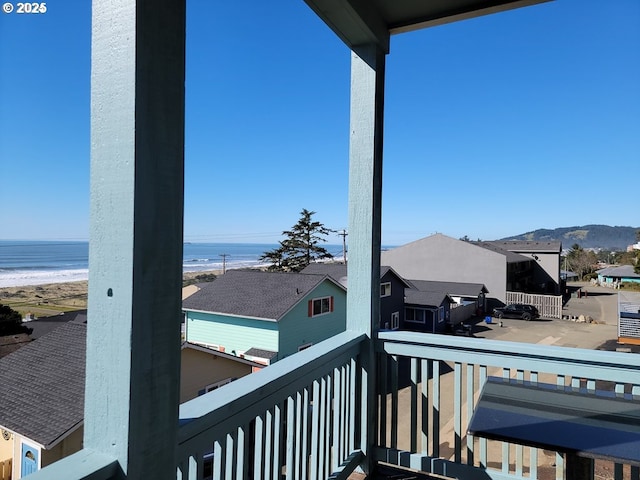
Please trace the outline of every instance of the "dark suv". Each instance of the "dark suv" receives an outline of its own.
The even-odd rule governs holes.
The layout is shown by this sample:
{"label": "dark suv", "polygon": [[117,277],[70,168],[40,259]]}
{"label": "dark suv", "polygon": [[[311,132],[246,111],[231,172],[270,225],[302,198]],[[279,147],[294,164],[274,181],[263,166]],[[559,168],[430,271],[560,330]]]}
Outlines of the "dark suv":
{"label": "dark suv", "polygon": [[511,304],[504,307],[494,308],[493,313],[493,317],[496,317],[500,319],[505,318],[513,318],[527,320],[527,321],[540,317],[539,312],[535,306],[524,304]]}

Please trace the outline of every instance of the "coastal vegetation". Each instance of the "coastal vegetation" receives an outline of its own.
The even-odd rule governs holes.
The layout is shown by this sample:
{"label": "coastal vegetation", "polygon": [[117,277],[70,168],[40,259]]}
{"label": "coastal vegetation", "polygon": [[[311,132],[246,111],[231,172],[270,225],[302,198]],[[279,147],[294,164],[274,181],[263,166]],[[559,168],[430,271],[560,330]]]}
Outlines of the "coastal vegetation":
{"label": "coastal vegetation", "polygon": [[280,241],[278,248],[265,252],[259,259],[269,264],[268,271],[299,272],[312,262],[318,260],[331,258],[333,256],[319,244],[326,241],[326,236],[334,231],[317,221],[313,220],[313,216],[316,212],[303,209],[300,214],[300,220],[289,230],[281,232],[285,239]]}

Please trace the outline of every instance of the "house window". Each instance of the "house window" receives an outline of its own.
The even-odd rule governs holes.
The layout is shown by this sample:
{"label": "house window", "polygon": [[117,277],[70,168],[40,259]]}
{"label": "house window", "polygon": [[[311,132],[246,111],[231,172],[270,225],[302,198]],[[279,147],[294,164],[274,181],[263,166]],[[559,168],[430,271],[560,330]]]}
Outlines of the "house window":
{"label": "house window", "polygon": [[399,328],[399,312],[393,312],[391,315],[391,329],[396,330]]}
{"label": "house window", "polygon": [[329,313],[333,311],[333,296],[328,296],[330,297],[325,297],[309,300],[308,309],[308,316],[313,317]]}
{"label": "house window", "polygon": [[422,323],[422,324],[426,323],[426,311],[425,309],[409,307],[405,309],[405,321],[415,323]]}
{"label": "house window", "polygon": [[445,310],[443,306],[439,307],[439,320],[438,318],[439,323],[440,323],[444,322],[445,318]]}
{"label": "house window", "polygon": [[207,386],[202,390],[201,390],[197,393],[200,395],[210,392],[230,383],[236,379],[237,378],[230,378],[232,377],[225,379],[214,383]]}
{"label": "house window", "polygon": [[391,295],[391,282],[381,283],[380,294],[381,297],[386,297]]}

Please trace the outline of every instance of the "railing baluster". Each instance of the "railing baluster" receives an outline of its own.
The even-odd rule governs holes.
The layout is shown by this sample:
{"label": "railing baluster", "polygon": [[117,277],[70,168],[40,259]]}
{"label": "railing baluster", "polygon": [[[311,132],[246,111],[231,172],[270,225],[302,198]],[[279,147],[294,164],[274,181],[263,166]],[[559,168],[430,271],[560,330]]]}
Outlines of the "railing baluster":
{"label": "railing baluster", "polygon": [[565,465],[564,456],[556,451],[555,457],[556,455],[556,480],[563,480],[564,478],[564,473]]}
{"label": "railing baluster", "polygon": [[234,478],[235,468],[234,456],[236,441],[235,439],[236,435],[234,434],[227,434],[226,438],[225,455],[225,474],[224,478],[229,480]]}
{"label": "railing baluster", "polygon": [[633,400],[640,400],[640,386],[638,385],[632,385],[632,392],[631,390]]}
{"label": "railing baluster", "polygon": [[[475,390],[474,385],[474,364],[467,364],[466,381],[466,402],[467,406],[466,413],[466,426],[468,426],[474,410],[474,394]],[[468,433],[466,444],[466,462],[469,466],[474,464],[474,437]]]}
{"label": "railing baluster", "polygon": [[412,357],[410,360],[411,368],[410,374],[411,378],[410,393],[411,397],[410,414],[410,452],[417,452],[417,436],[418,418],[417,414],[418,390],[418,371],[417,359]]}
{"label": "railing baluster", "polygon": [[[480,468],[487,468],[488,464],[487,459],[487,438],[479,438],[480,460]],[[478,381],[479,389],[482,389],[487,379],[487,367],[484,365],[480,365],[478,375],[479,379]]]}
{"label": "railing baluster", "polygon": [[[502,470],[503,473],[508,474],[510,469],[510,443],[502,441],[502,458],[501,460]],[[504,382],[509,382],[510,378],[510,368],[503,368],[502,373],[502,377]]]}
{"label": "railing baluster", "polygon": [[440,363],[438,360],[434,360],[432,364],[433,373],[432,384],[432,418],[433,420],[431,433],[432,439],[432,453],[435,458],[440,455],[440,398]]}
{"label": "railing baluster", "polygon": [[571,382],[571,390],[576,391],[576,392],[580,390],[581,381],[580,378],[576,377],[572,377]]}
{"label": "railing baluster", "polygon": [[273,440],[272,453],[272,478],[275,480],[279,480],[281,475],[282,466],[281,459],[281,454],[280,450],[282,438],[282,406],[278,404],[274,406],[272,421]]}
{"label": "railing baluster", "polygon": [[300,480],[301,471],[302,447],[303,437],[306,441],[306,438],[303,433],[302,418],[302,395],[299,390],[295,395],[295,446],[294,465],[287,465],[287,470],[292,469],[292,476],[287,478],[291,478],[294,480]]}
{"label": "railing baluster", "polygon": [[428,452],[429,430],[429,397],[428,393],[429,381],[429,361],[423,358],[421,361],[421,412],[422,416],[421,429],[421,453],[426,456]]}
{"label": "railing baluster", "polygon": [[333,409],[334,413],[333,420],[333,451],[331,467],[332,472],[336,471],[343,458],[343,444],[344,440],[343,435],[344,417],[345,413],[344,408],[344,385],[340,389],[341,382],[344,382],[343,368],[334,369],[334,388]]}
{"label": "railing baluster", "polygon": [[462,396],[461,391],[462,378],[461,377],[461,363],[455,361],[454,368],[454,390],[453,394],[454,424],[454,461],[457,463],[461,463],[461,450],[462,446],[461,441],[461,414],[462,410],[461,399]]}
{"label": "railing baluster", "polygon": [[214,441],[213,456],[213,480],[222,480],[222,473],[224,470],[224,450],[221,443],[218,440]]}
{"label": "railing baluster", "polygon": [[300,392],[296,392],[296,396],[287,398],[287,469],[286,480],[298,480],[300,477],[300,444],[301,426],[300,419],[301,415],[300,408]]}
{"label": "railing baluster", "polygon": [[[534,447],[529,447],[529,477],[533,479],[538,479],[538,449]],[[538,372],[532,370],[529,374],[530,383],[533,385],[538,385]]]}
{"label": "railing baluster", "polygon": [[383,353],[378,356],[379,360],[379,371],[380,385],[381,387],[379,397],[380,420],[379,423],[379,444],[383,446],[389,446],[387,435],[387,392],[389,388],[387,372],[388,368],[387,355]]}
{"label": "railing baluster", "polygon": [[319,425],[318,454],[318,474],[319,478],[325,478],[324,467],[324,457],[323,450],[325,445],[326,417],[326,379],[324,376],[320,381]]}
{"label": "railing baluster", "polygon": [[557,375],[556,380],[557,389],[562,390],[566,389],[565,388],[565,376],[563,375]]}
{"label": "railing baluster", "polygon": [[348,419],[348,428],[347,432],[348,440],[348,447],[345,451],[344,458],[355,450],[356,422],[356,417],[358,410],[356,409],[357,393],[356,391],[357,385],[356,377],[358,369],[355,359],[351,359],[349,369],[348,367],[349,379],[349,385],[348,389],[349,395],[349,404],[347,417]]}
{"label": "railing baluster", "polygon": [[245,433],[247,429],[247,425],[238,427],[237,434],[236,466],[236,474],[235,476],[236,480],[244,480],[247,471],[248,461],[246,452],[248,451],[247,446],[247,437]]}
{"label": "railing baluster", "polygon": [[615,388],[615,393],[616,397],[624,397],[624,391],[625,387],[624,384],[620,383],[616,383]]}
{"label": "railing baluster", "polygon": [[324,459],[325,466],[324,464],[325,477],[331,475],[331,447],[332,437],[331,433],[332,419],[332,398],[333,384],[331,375],[327,375],[327,385],[326,386],[327,391],[326,406],[325,438]]}
{"label": "railing baluster", "polygon": [[271,467],[273,443],[273,414],[270,408],[265,412],[264,431],[264,471],[263,476],[264,480],[271,480]]}
{"label": "railing baluster", "polygon": [[301,475],[301,480],[307,480],[309,467],[309,454],[308,450],[309,440],[309,413],[310,409],[309,398],[309,387],[305,387],[303,391],[302,416],[302,436]]}
{"label": "railing baluster", "polygon": [[320,416],[320,385],[318,380],[313,381],[312,394],[312,413],[311,418],[312,422],[311,443],[311,469],[310,476],[311,480],[318,480],[318,464],[319,460],[318,456],[319,450],[319,434],[320,426],[319,422]]}
{"label": "railing baluster", "polygon": [[[522,445],[515,445],[515,474],[521,477],[523,472],[524,456],[524,449]],[[525,376],[525,372],[521,369],[516,369],[516,380],[518,384],[524,384]]]}
{"label": "railing baluster", "polygon": [[398,448],[398,375],[399,371],[398,366],[398,359],[396,356],[392,356],[391,363],[391,448]]}
{"label": "railing baluster", "polygon": [[262,477],[261,473],[263,468],[264,456],[264,421],[263,416],[257,416],[255,419],[255,440],[254,463],[254,480],[260,480]]}

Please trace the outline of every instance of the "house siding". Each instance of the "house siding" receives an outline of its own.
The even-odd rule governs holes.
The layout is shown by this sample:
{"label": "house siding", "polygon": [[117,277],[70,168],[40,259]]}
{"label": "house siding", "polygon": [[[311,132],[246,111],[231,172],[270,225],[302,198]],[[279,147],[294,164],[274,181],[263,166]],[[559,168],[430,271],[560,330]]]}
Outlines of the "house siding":
{"label": "house siding", "polygon": [[13,449],[14,435],[10,434],[9,440],[4,439],[0,434],[0,480],[6,480],[11,478],[11,474],[10,467],[12,461],[13,455]]}
{"label": "house siding", "polygon": [[[228,354],[234,351],[239,354],[253,347],[267,350],[278,351],[278,323],[274,321],[251,319],[240,317],[231,317],[218,314],[186,311],[186,338],[188,342],[212,345],[223,346]],[[304,308],[306,309],[306,302]]]}
{"label": "house siding", "polygon": [[83,445],[83,434],[84,432],[83,427],[80,427],[61,442],[49,450],[41,450],[41,466],[44,467],[81,450]]}
{"label": "house siding", "polygon": [[[391,295],[385,297],[381,297],[380,306],[380,320],[379,325],[381,329],[390,328],[392,327],[391,320],[392,322],[391,315],[395,312],[399,312],[399,325],[402,325],[404,318],[404,294],[405,284],[394,274],[389,270],[381,279],[381,284],[386,283],[391,283]],[[389,327],[385,327],[388,323]]]}
{"label": "house siding", "polygon": [[[281,359],[294,353],[298,352],[299,347],[309,344],[314,344],[346,330],[346,294],[341,288],[331,282],[325,281],[317,287],[280,320],[280,346],[277,359]],[[309,317],[308,312],[308,302],[314,298],[329,297],[333,297],[333,311],[319,316]]]}
{"label": "house siding", "polygon": [[198,351],[190,348],[183,348],[181,358],[181,379],[180,402],[183,403],[198,396],[198,392],[207,386],[229,378],[240,378],[252,372],[252,366],[205,352]]}
{"label": "house siding", "polygon": [[504,303],[506,296],[507,262],[504,255],[475,245],[440,234],[436,234],[400,247],[382,252],[382,264],[391,266],[402,278],[421,280],[445,281],[484,284],[489,291],[488,298],[494,298]]}

